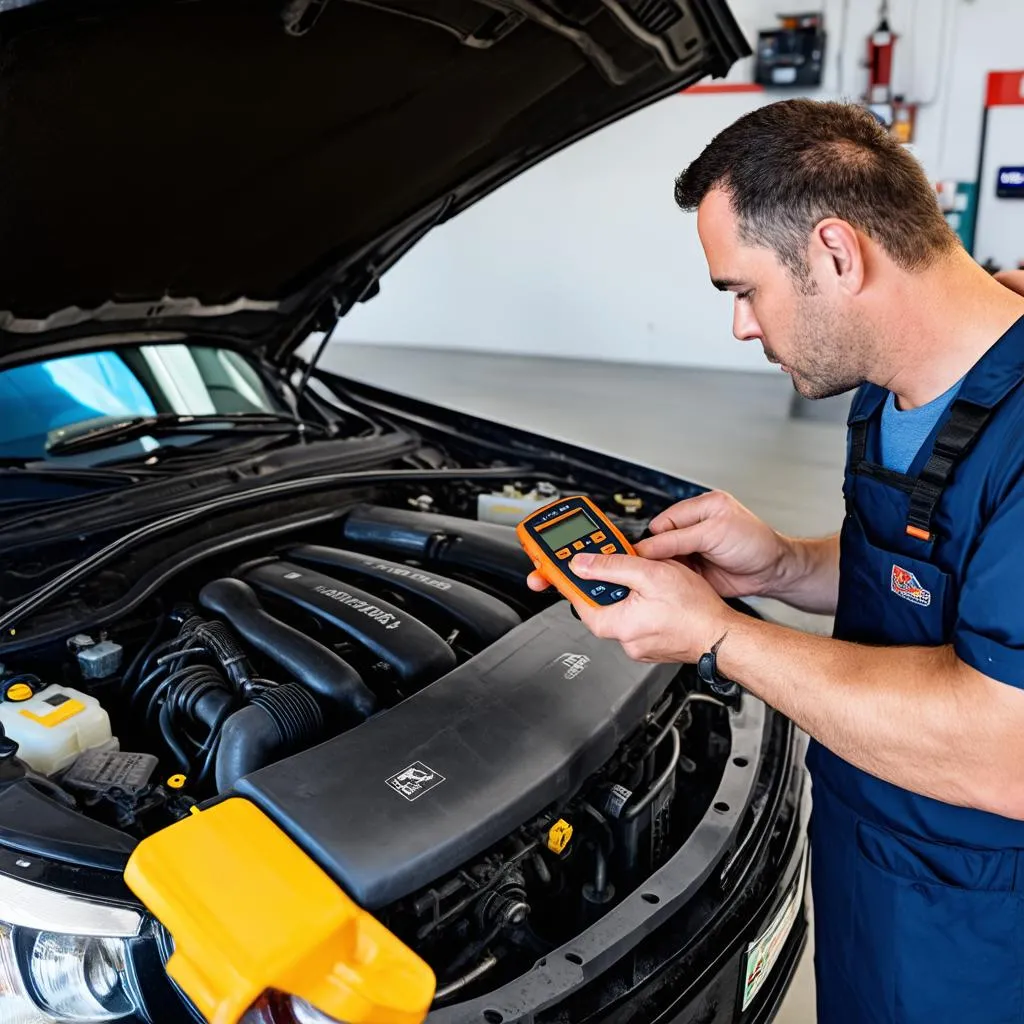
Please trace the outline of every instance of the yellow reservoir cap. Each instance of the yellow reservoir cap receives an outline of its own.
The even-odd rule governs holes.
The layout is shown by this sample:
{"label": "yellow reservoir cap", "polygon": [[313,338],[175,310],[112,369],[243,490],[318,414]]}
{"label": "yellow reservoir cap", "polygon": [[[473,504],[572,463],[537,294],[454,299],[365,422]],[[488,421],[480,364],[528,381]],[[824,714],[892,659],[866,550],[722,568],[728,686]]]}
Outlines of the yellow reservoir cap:
{"label": "yellow reservoir cap", "polygon": [[7,700],[13,702],[19,702],[31,699],[35,695],[33,690],[27,683],[15,683],[8,687],[5,695]]}
{"label": "yellow reservoir cap", "polygon": [[300,997],[328,1016],[352,1024],[419,1024],[427,1016],[437,984],[430,967],[371,915],[359,907],[282,831],[251,802],[234,797],[180,821],[138,843],[124,872],[127,884],[174,937],[175,949],[166,969],[211,1024],[235,1024],[266,989],[274,989]]}

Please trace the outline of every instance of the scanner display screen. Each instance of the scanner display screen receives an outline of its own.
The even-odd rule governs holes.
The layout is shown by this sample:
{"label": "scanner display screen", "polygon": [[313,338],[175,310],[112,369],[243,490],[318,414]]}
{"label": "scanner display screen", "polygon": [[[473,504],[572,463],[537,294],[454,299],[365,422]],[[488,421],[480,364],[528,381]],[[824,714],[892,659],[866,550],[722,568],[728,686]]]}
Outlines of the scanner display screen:
{"label": "scanner display screen", "polygon": [[582,539],[599,530],[599,526],[588,516],[582,512],[577,512],[543,530],[540,535],[544,542],[553,549],[559,549],[567,546],[574,541]]}

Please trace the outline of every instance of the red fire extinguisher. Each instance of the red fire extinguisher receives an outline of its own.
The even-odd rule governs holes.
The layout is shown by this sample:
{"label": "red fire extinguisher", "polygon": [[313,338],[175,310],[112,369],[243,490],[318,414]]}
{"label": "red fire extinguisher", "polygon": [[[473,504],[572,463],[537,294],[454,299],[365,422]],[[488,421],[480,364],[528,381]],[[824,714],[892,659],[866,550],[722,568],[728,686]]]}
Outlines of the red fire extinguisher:
{"label": "red fire extinguisher", "polygon": [[868,40],[868,57],[867,61],[868,73],[868,102],[874,104],[889,104],[892,98],[891,91],[893,55],[896,38],[890,27],[888,17],[888,0],[882,0],[880,14],[880,22]]}

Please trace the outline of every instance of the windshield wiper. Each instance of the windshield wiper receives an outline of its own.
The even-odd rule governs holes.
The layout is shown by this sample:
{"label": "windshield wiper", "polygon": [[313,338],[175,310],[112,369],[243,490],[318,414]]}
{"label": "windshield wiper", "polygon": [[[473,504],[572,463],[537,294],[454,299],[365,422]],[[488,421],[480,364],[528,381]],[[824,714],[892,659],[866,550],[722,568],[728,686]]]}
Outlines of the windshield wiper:
{"label": "windshield wiper", "polygon": [[231,436],[254,436],[293,433],[303,438],[309,434],[326,436],[328,430],[318,424],[297,419],[289,415],[276,413],[254,413],[191,415],[172,413],[159,413],[69,427],[48,443],[46,450],[48,456],[68,455],[95,450],[115,443],[164,434],[214,434],[220,426],[231,426]]}

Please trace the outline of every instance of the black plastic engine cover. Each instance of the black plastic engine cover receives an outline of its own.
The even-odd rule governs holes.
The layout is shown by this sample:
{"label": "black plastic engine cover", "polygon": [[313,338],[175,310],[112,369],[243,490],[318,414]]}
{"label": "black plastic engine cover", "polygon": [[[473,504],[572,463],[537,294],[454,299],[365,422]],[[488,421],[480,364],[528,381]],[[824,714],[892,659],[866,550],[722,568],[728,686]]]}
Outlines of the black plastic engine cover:
{"label": "black plastic engine cover", "polygon": [[677,672],[675,666],[639,664],[628,659],[617,643],[597,639],[571,615],[568,604],[561,602],[512,631],[482,653],[387,712],[334,739],[241,779],[237,790],[260,806],[363,907],[373,910],[422,888],[492,845],[556,801],[571,795],[606,762],[654,704]]}
{"label": "black plastic engine cover", "polygon": [[371,555],[314,545],[302,545],[285,550],[283,557],[290,561],[324,570],[343,579],[351,577],[379,585],[417,600],[469,632],[482,644],[491,644],[522,621],[520,617],[505,603],[473,586],[421,568],[414,568]]}
{"label": "black plastic engine cover", "polygon": [[283,560],[276,560],[240,569],[238,576],[260,594],[269,594],[292,603],[328,623],[352,637],[394,668],[408,688],[418,688],[432,682],[454,667],[457,656],[441,637],[411,614],[368,592],[311,569]]}

